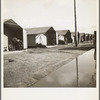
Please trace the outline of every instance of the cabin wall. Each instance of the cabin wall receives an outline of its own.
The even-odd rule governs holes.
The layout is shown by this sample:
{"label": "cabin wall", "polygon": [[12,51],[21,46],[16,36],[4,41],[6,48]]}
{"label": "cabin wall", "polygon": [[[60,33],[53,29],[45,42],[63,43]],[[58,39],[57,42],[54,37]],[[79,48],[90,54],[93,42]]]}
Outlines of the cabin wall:
{"label": "cabin wall", "polygon": [[65,37],[67,38],[67,43],[72,43],[72,40],[70,31],[67,32]]}
{"label": "cabin wall", "polygon": [[33,35],[27,35],[27,47],[32,47],[36,46],[36,42],[35,37],[37,36]]}
{"label": "cabin wall", "polygon": [[23,48],[26,49],[27,49],[27,34],[25,30],[23,30]]}
{"label": "cabin wall", "polygon": [[4,50],[8,51],[8,38],[4,33],[3,38],[3,46]]}
{"label": "cabin wall", "polygon": [[59,34],[58,39],[64,41],[64,36],[60,35]]}
{"label": "cabin wall", "polygon": [[19,39],[23,41],[23,29],[20,27],[16,25],[12,25],[4,24],[4,39],[7,39],[5,40],[4,41],[4,47],[7,46],[7,50],[11,44],[12,46],[12,40],[15,36],[18,40]]}
{"label": "cabin wall", "polygon": [[85,35],[85,41],[89,41],[89,35]]}
{"label": "cabin wall", "polygon": [[58,33],[56,31],[56,43],[58,46]]}
{"label": "cabin wall", "polygon": [[72,43],[75,43],[75,39],[73,35],[71,33]]}
{"label": "cabin wall", "polygon": [[51,30],[48,30],[46,34],[47,38],[47,45],[53,45],[57,44],[56,41],[56,31],[52,30],[54,29],[49,29]]}
{"label": "cabin wall", "polygon": [[35,37],[36,43],[37,44],[47,45],[47,39],[45,35],[41,34],[39,35],[38,35]]}

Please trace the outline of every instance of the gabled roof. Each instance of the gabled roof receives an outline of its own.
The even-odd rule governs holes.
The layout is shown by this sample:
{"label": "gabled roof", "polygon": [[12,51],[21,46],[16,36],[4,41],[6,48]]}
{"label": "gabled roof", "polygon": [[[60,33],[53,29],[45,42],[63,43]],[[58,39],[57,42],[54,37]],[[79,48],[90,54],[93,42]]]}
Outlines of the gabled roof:
{"label": "gabled roof", "polygon": [[53,29],[53,27],[39,27],[35,28],[27,28],[25,29],[28,35],[29,33],[30,35],[33,34],[45,34],[49,29]]}
{"label": "gabled roof", "polygon": [[17,29],[21,28],[22,30],[22,27],[16,23],[13,19],[4,19],[4,25],[5,25],[12,29]]}
{"label": "gabled roof", "polygon": [[57,31],[58,35],[66,35],[69,30],[57,30],[56,33]]}
{"label": "gabled roof", "polygon": [[75,36],[75,32],[71,32],[72,35]]}
{"label": "gabled roof", "polygon": [[80,37],[81,36],[85,35],[85,33],[80,33]]}
{"label": "gabled roof", "polygon": [[[71,32],[72,35],[75,36],[75,32]],[[80,34],[78,31],[78,36]]]}
{"label": "gabled roof", "polygon": [[90,34],[88,35],[92,35],[94,34]]}
{"label": "gabled roof", "polygon": [[19,26],[14,20],[10,19],[4,19],[4,24],[14,25],[18,25]]}
{"label": "gabled roof", "polygon": [[94,36],[94,34],[90,34],[93,36]]}

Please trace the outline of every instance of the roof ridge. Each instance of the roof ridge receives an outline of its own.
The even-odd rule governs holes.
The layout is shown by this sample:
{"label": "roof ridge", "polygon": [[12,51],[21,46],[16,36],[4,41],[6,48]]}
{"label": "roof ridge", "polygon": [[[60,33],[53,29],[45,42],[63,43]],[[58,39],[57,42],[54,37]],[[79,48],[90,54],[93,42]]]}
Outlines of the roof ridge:
{"label": "roof ridge", "polygon": [[25,30],[26,30],[28,34],[35,34],[46,33],[50,28],[54,28],[51,26],[49,27],[42,27],[30,28],[25,28]]}
{"label": "roof ridge", "polygon": [[25,28],[23,29],[33,29],[44,28],[51,28],[53,26],[49,26],[45,27],[37,27]]}

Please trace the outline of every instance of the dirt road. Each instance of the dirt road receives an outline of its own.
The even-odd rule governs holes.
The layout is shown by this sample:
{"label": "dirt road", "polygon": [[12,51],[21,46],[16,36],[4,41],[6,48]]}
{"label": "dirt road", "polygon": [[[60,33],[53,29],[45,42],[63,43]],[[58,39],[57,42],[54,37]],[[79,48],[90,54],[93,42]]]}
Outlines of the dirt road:
{"label": "dirt road", "polygon": [[72,60],[76,57],[80,55],[93,48],[94,48],[93,44],[91,43],[85,43],[81,44],[77,47],[74,46],[74,44],[65,45],[61,45],[50,48],[36,48],[28,49],[27,51],[19,52],[8,53],[4,53],[4,86],[7,87],[30,87],[42,78],[46,76],[59,68],[66,64]]}

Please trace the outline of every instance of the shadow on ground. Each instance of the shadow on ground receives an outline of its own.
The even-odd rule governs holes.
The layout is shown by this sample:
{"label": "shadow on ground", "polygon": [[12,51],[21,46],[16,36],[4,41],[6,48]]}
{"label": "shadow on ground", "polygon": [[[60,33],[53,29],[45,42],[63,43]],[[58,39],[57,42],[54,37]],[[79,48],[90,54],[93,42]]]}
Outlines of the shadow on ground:
{"label": "shadow on ground", "polygon": [[96,47],[93,45],[83,45],[81,46],[77,46],[79,47],[74,46],[72,47],[68,47],[60,49],[58,50],[87,50],[85,51],[90,50]]}

